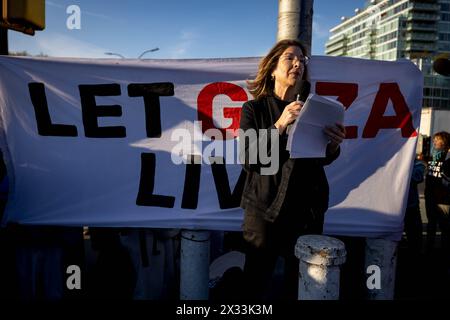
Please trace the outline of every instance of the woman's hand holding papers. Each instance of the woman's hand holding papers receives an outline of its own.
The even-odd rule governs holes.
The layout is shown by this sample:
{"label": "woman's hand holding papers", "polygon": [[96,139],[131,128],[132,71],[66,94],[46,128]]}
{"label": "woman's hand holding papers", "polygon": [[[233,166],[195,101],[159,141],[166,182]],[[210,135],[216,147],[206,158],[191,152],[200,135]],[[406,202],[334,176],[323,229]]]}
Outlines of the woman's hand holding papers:
{"label": "woman's hand holding papers", "polygon": [[333,154],[337,151],[339,146],[345,138],[346,133],[345,128],[342,124],[336,123],[335,126],[327,126],[324,128],[324,132],[328,137],[330,141],[327,147],[327,154]]}

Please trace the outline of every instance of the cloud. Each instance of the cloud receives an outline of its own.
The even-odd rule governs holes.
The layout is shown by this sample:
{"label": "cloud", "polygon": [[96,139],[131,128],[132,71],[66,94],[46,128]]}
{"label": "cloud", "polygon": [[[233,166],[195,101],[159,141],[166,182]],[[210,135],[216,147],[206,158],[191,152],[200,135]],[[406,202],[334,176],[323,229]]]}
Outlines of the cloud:
{"label": "cloud", "polygon": [[176,59],[185,58],[189,56],[189,51],[195,42],[196,39],[199,38],[197,33],[192,31],[183,30],[181,33],[180,38],[179,36],[178,44],[170,50],[170,57],[174,59]]}
{"label": "cloud", "polygon": [[53,57],[68,57],[91,58],[105,58],[104,52],[109,50],[101,47],[100,47],[88,42],[79,40],[69,36],[59,33],[48,33],[41,37],[36,37],[36,43],[37,51]]}
{"label": "cloud", "polygon": [[47,0],[45,3],[50,6],[53,7],[60,8],[64,8],[64,6],[60,4],[55,3],[51,1],[49,1]]}
{"label": "cloud", "polygon": [[325,26],[320,22],[317,20],[320,20],[318,16],[317,18],[319,19],[313,19],[313,25],[312,27],[313,37],[318,38],[328,38],[329,36],[329,28]]}
{"label": "cloud", "polygon": [[82,16],[83,14],[94,17],[99,18],[110,21],[123,22],[126,20],[120,19],[116,19],[106,15],[97,13],[84,10],[82,10],[81,12]]}
{"label": "cloud", "polygon": [[[89,11],[83,9],[83,7],[79,6],[80,10],[81,16],[85,15],[90,16],[97,18],[99,18],[105,20],[112,21],[120,23],[124,23],[125,21],[124,19],[120,18],[119,19],[108,16],[107,15]],[[66,10],[69,6],[64,6],[47,0],[46,2],[49,6],[57,8]]]}
{"label": "cloud", "polygon": [[312,33],[313,31],[312,40],[313,44],[312,49],[312,55],[321,55],[325,54],[325,46],[326,42],[329,38],[330,34],[329,30],[333,27],[330,23],[329,19],[325,16],[321,15],[314,15],[313,20]]}

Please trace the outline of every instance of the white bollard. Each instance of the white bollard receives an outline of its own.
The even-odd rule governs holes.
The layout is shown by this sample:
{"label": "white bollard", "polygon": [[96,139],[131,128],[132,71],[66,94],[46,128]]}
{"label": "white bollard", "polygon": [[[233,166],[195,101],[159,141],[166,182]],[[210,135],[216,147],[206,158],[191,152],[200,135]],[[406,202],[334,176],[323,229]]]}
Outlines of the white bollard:
{"label": "white bollard", "polygon": [[337,239],[321,235],[305,235],[299,237],[295,249],[295,256],[300,259],[299,266],[299,279],[298,300],[339,300],[340,271],[340,265],[344,263],[346,259],[346,252],[344,243]]}
{"label": "white bollard", "polygon": [[180,271],[180,300],[207,300],[209,295],[209,267],[210,245],[210,231],[187,230],[183,230],[181,234],[181,248]]}
{"label": "white bollard", "polygon": [[390,240],[374,238],[366,238],[365,262],[365,266],[368,277],[366,284],[367,286],[369,300],[394,300],[396,266],[397,262],[397,250],[398,242]]}

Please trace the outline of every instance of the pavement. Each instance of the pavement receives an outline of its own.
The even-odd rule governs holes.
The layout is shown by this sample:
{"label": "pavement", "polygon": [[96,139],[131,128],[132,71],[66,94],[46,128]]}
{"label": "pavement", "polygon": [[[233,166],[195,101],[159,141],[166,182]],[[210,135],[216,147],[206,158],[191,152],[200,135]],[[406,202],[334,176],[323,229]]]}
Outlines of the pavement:
{"label": "pavement", "polygon": [[[398,250],[395,295],[395,300],[450,300],[450,273],[444,262],[444,258],[450,254],[442,251],[440,240],[440,234],[438,232],[435,247],[428,253],[423,249],[419,252],[411,252],[407,245],[406,238],[399,242]],[[340,300],[367,300],[367,295],[366,281],[368,276],[364,270],[365,238],[338,237],[345,243],[347,252],[347,262],[341,267]],[[241,287],[243,281],[241,269],[242,265],[242,254],[235,253],[229,256],[229,261],[213,265],[212,274],[215,278],[219,274],[225,272],[224,278],[211,286],[210,301],[236,300],[243,291]],[[69,299],[89,299],[93,297],[105,297],[104,292],[111,289],[111,294],[116,293],[121,297],[126,293],[128,299],[133,295],[126,290],[128,281],[130,266],[117,264],[117,251],[102,270],[109,270],[102,279],[101,285],[110,284],[104,288],[101,294],[88,289],[94,285],[87,285],[88,290],[83,290],[79,294],[65,291],[65,297]],[[8,240],[4,233],[0,233],[0,249],[2,260],[9,263],[0,263],[0,300],[17,297],[17,284],[12,280],[16,270],[14,262],[14,252],[10,248]],[[238,232],[227,232],[225,238],[221,238],[220,233],[212,233],[212,252],[212,260],[227,252],[242,248],[242,235]],[[92,270],[98,270],[98,253],[92,250],[91,242],[85,238],[84,243],[85,247],[84,256],[86,265],[87,277],[83,277],[83,281],[90,280],[98,284],[98,277],[92,277]],[[268,298],[272,300],[278,300],[281,295],[281,282],[283,271],[283,260],[279,259],[274,274]],[[419,187],[420,195],[420,203],[423,225],[423,243],[425,244],[427,222],[423,194],[423,186]],[[227,263],[235,266],[225,271],[224,267]],[[172,299],[178,299],[178,293],[174,289]],[[155,260],[164,256],[150,256]],[[109,280],[124,278],[122,282]],[[78,256],[77,261],[83,261]],[[82,288],[86,288],[85,282]],[[119,285],[124,282],[123,286]]]}
{"label": "pavement", "polygon": [[[413,252],[409,249],[404,235],[398,246],[396,278],[394,300],[450,300],[450,271],[446,265],[444,259],[449,253],[444,253],[442,249],[440,233],[438,231],[434,248],[428,253],[424,248],[419,252]],[[365,248],[365,239],[352,237],[337,237],[345,243],[347,252],[347,261],[341,268],[340,300],[367,300],[367,295],[366,281],[368,276],[365,272],[364,266]],[[234,299],[238,290],[242,275],[234,267],[220,288],[213,289],[213,301],[216,296],[221,299]],[[280,258],[277,264],[269,291],[269,300],[276,300],[281,294],[281,282],[283,271],[283,260]],[[427,222],[423,190],[424,184],[419,185],[420,206],[423,225],[423,244],[425,244]],[[231,234],[231,238],[239,239],[239,233]]]}
{"label": "pavement", "polygon": [[[449,252],[443,252],[441,241],[441,235],[438,230],[434,248],[431,252],[427,252],[423,247],[420,253],[415,253],[409,251],[404,237],[399,244],[395,299],[403,300],[414,299],[441,299],[450,300],[450,271],[449,267],[444,260],[448,258]],[[424,183],[420,183],[419,188],[420,208],[423,226],[423,239],[422,243],[425,244],[427,219],[426,215],[424,195]]]}

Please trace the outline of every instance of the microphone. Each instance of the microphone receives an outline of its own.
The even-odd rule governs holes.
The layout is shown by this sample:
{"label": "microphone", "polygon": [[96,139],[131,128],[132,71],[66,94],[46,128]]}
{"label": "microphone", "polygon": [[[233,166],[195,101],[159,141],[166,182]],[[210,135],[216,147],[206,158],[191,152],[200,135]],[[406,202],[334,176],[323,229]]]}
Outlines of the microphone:
{"label": "microphone", "polygon": [[434,61],[433,66],[434,71],[444,76],[450,76],[450,60],[449,60],[445,58],[439,58]]}
{"label": "microphone", "polygon": [[[300,101],[304,103],[306,100],[310,92],[311,85],[309,81],[305,80],[300,80],[299,85],[300,90],[296,97],[296,101]],[[289,134],[290,131],[292,126],[292,123],[288,125],[286,129],[286,134]]]}

